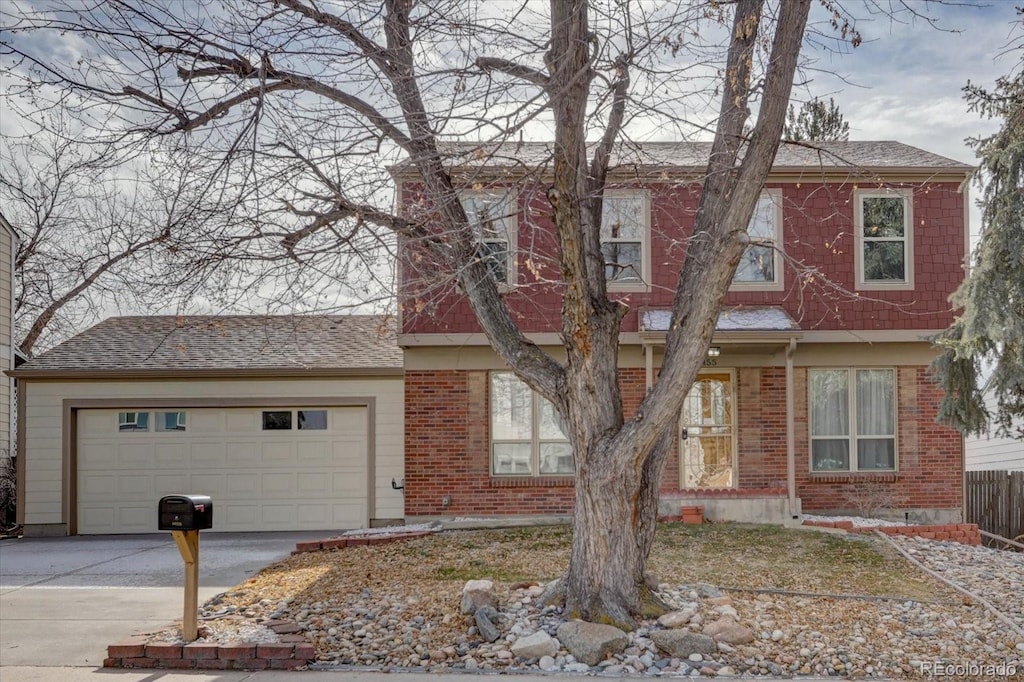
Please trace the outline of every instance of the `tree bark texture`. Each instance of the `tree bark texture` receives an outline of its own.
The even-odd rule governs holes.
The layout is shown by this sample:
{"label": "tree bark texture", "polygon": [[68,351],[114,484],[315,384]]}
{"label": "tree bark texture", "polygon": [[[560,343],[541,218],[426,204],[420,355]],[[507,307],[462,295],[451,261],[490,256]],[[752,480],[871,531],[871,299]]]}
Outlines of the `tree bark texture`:
{"label": "tree bark texture", "polygon": [[[563,310],[564,332],[568,352],[567,405],[577,466],[573,546],[566,581],[566,603],[569,616],[631,628],[637,618],[655,616],[662,607],[645,583],[645,571],[657,522],[658,489],[685,396],[700,370],[734,271],[746,245],[740,227],[747,225],[777,150],[810,0],[782,3],[757,122],[740,161],[753,61],[763,5],[762,0],[741,0],[736,5],[721,110],[694,233],[679,280],[660,378],[633,418],[624,423],[617,381],[619,314],[593,301],[608,302],[602,276],[563,256],[563,271],[570,285]],[[590,284],[591,306],[575,299],[584,283]],[[556,187],[552,201],[558,223],[558,163],[556,158]],[[559,228],[563,251],[570,230]],[[567,224],[575,215],[562,217]]]}

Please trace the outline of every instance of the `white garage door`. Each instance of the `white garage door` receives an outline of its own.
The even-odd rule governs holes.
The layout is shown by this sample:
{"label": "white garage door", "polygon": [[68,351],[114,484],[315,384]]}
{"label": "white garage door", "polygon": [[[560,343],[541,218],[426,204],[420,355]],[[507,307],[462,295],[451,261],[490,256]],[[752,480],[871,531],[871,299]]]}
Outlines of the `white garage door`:
{"label": "white garage door", "polygon": [[363,527],[368,521],[367,409],[363,407],[261,408],[141,409],[79,410],[77,424],[77,531],[82,534],[157,532],[157,500],[168,494],[204,494],[213,498],[214,531],[333,530]]}

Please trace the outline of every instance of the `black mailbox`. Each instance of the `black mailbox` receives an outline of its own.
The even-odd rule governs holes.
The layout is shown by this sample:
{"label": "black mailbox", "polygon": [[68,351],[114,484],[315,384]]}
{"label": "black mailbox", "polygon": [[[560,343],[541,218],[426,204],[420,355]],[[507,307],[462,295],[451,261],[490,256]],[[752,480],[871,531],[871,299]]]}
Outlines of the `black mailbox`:
{"label": "black mailbox", "polygon": [[160,499],[158,509],[158,530],[199,530],[212,528],[213,508],[211,497],[202,495],[170,495]]}

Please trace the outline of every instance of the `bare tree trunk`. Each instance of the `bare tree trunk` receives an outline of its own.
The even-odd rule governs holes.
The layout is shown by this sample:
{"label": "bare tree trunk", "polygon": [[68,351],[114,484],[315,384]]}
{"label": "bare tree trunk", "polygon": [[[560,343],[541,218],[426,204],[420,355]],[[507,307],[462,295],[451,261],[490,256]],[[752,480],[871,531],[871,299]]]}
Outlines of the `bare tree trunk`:
{"label": "bare tree trunk", "polygon": [[635,459],[630,454],[609,446],[586,457],[587,469],[577,477],[573,540],[569,570],[565,579],[567,616],[594,622],[610,624],[628,630],[633,628],[636,617],[651,618],[666,612],[665,605],[647,583],[646,565],[655,537],[660,480],[675,434],[674,429],[667,429],[652,454],[638,467],[628,464]]}
{"label": "bare tree trunk", "polygon": [[[656,615],[663,607],[645,583],[644,573],[657,521],[658,488],[686,391],[700,369],[734,271],[745,245],[732,226],[747,224],[777,151],[800,43],[809,9],[809,0],[790,0],[780,11],[758,119],[741,163],[739,159],[750,88],[750,75],[764,0],[740,0],[736,7],[722,107],[696,225],[677,290],[661,377],[632,420],[624,423],[616,376],[618,327],[609,328],[612,310],[595,302],[594,292],[604,293],[603,277],[581,264],[575,267],[563,236],[563,269],[569,282],[563,312],[563,330],[568,356],[568,411],[577,463],[576,498],[573,545],[566,581],[566,605],[569,616],[631,628],[636,618]],[[559,225],[559,165],[556,151],[555,186],[550,194]],[[586,313],[590,326],[572,324]],[[584,296],[573,288],[591,284]]]}

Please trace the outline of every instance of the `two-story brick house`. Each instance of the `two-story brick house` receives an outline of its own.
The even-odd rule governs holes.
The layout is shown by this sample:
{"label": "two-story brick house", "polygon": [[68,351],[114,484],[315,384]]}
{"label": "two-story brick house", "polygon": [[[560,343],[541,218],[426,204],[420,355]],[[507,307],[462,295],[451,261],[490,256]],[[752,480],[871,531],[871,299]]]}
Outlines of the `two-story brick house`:
{"label": "two-story brick house", "polygon": [[[675,452],[661,482],[663,513],[674,514],[681,504],[702,504],[712,519],[781,520],[800,512],[853,510],[866,505],[920,521],[958,519],[962,503],[963,445],[959,433],[934,422],[941,391],[929,378],[928,366],[934,355],[929,339],[953,320],[949,297],[961,282],[968,248],[967,203],[962,187],[970,166],[895,142],[830,142],[817,149],[783,144],[747,232],[758,241],[745,252],[720,318],[706,365],[682,409]],[[446,275],[405,247],[400,280],[401,325],[399,339],[405,358],[405,518],[569,513],[572,509],[573,457],[553,408],[513,376],[490,348],[468,304]],[[602,235],[610,291],[630,308],[622,323],[619,374],[627,413],[635,409],[658,373],[672,298],[700,197],[705,144],[647,143],[620,150],[605,196]],[[453,148],[453,175],[464,188],[462,200],[478,229],[482,257],[488,259],[517,321],[532,340],[559,356],[560,288],[555,239],[544,192],[548,144],[521,144],[482,152],[470,144]],[[424,206],[417,178],[405,165],[393,169],[401,202],[408,207]]]}

